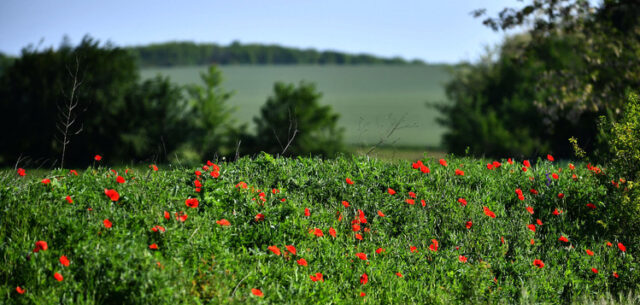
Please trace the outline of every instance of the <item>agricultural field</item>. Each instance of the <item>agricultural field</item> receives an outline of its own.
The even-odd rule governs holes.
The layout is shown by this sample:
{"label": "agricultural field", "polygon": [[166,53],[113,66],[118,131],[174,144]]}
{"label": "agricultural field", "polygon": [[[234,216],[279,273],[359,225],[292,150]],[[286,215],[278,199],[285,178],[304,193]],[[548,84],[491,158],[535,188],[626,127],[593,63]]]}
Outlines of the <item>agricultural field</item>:
{"label": "agricultural field", "polygon": [[[396,122],[401,121],[400,128],[387,139],[386,144],[420,147],[439,147],[441,134],[445,130],[434,121],[438,114],[434,109],[426,107],[426,102],[442,102],[446,100],[443,86],[450,78],[446,65],[406,66],[330,66],[296,65],[286,66],[220,65],[225,80],[222,85],[225,89],[236,91],[229,103],[237,108],[236,117],[239,122],[252,123],[260,108],[272,93],[274,82],[279,81],[297,83],[303,80],[316,83],[318,91],[323,93],[321,104],[331,105],[334,111],[340,114],[339,125],[345,128],[345,142],[353,146],[364,146],[376,143],[389,132]],[[174,68],[147,68],[140,71],[144,79],[160,74],[169,76],[171,80],[180,84],[200,83],[199,73],[204,71],[207,67],[178,67]]]}
{"label": "agricultural field", "polygon": [[218,304],[222,303],[281,304],[372,304],[567,303],[582,304],[604,298],[631,303],[640,301],[631,291],[638,290],[637,238],[618,233],[616,226],[613,199],[626,189],[623,181],[611,183],[604,170],[588,163],[559,163],[551,157],[535,160],[489,160],[449,157],[423,158],[415,162],[382,160],[348,156],[330,160],[315,158],[276,158],[264,153],[254,158],[242,158],[235,162],[210,161],[197,168],[167,167],[111,168],[107,156],[96,158],[94,165],[82,171],[58,170],[36,173],[29,170],[6,170],[0,173],[0,299],[6,304]]}

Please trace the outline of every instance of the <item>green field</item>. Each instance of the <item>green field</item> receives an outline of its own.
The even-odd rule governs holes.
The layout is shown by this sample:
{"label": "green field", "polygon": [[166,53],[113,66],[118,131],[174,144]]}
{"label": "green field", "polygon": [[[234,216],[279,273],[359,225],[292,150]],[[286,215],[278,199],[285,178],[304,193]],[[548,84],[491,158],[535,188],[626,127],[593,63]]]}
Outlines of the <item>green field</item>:
{"label": "green field", "polygon": [[[232,65],[220,67],[225,79],[224,88],[236,92],[229,102],[237,108],[236,117],[241,122],[251,123],[268,96],[272,94],[274,81],[297,82],[303,80],[316,83],[318,90],[324,94],[321,103],[331,105],[336,112],[340,113],[340,125],[345,128],[345,140],[349,145],[365,145],[378,142],[380,138],[387,134],[394,124],[401,120],[401,125],[385,143],[390,144],[423,147],[439,147],[443,128],[436,123],[437,112],[425,106],[425,102],[439,102],[445,100],[443,85],[450,77],[445,66],[317,66],[307,65],[285,66],[262,66]],[[168,75],[175,83],[184,84],[200,82],[199,73],[207,67],[177,67],[175,68],[151,68],[141,70],[141,76],[146,79],[159,74]]]}

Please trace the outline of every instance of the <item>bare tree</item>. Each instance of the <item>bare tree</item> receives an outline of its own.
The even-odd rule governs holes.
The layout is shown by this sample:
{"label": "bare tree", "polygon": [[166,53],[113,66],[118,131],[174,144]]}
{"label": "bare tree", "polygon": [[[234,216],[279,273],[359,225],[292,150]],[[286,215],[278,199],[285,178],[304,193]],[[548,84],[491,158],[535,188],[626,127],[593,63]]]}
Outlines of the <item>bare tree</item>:
{"label": "bare tree", "polygon": [[[282,143],[279,138],[275,129],[272,126],[272,129],[280,147],[282,148],[281,156],[284,156],[285,153],[295,138],[297,134],[299,131],[297,128],[297,120],[293,117],[291,115],[291,110],[289,109],[288,108],[289,126],[287,135],[288,139],[286,145],[283,147]],[[295,113],[295,108],[294,111]]]}
{"label": "bare tree", "polygon": [[74,81],[71,90],[69,98],[64,105],[58,105],[58,123],[56,126],[60,134],[61,139],[59,139],[62,144],[62,150],[60,167],[63,169],[67,147],[70,142],[71,136],[79,134],[83,129],[83,124],[78,128],[76,127],[77,113],[76,107],[77,108],[79,104],[76,92],[80,86],[82,82],[78,80],[79,61],[77,57],[76,58],[75,71],[72,72],[67,66],[67,71]]}
{"label": "bare tree", "polygon": [[[402,125],[405,119],[406,115],[406,114],[404,114],[396,121],[390,127],[386,134],[382,136],[376,144],[372,145],[365,155],[367,156],[380,146],[386,143],[389,139],[395,132],[396,131],[401,129],[414,127],[417,125],[413,124],[408,124]],[[395,144],[396,141],[397,143],[397,138],[396,140],[391,143],[391,144]]]}

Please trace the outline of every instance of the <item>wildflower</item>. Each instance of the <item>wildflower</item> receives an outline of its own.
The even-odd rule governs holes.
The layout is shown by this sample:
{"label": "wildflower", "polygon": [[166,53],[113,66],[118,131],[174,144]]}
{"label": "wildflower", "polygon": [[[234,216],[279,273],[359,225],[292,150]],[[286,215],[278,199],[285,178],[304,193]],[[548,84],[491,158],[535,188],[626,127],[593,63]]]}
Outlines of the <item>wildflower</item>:
{"label": "wildflower", "polygon": [[592,203],[587,203],[589,204],[585,205],[593,210],[597,209],[596,208],[596,206]]}
{"label": "wildflower", "polygon": [[584,250],[586,251],[587,255],[592,256],[594,255],[594,252],[588,249]]}
{"label": "wildflower", "polygon": [[402,277],[404,276],[399,272],[394,273],[397,275],[395,276]]}
{"label": "wildflower", "polygon": [[538,193],[538,191],[532,188],[531,190],[530,188],[530,193],[534,195],[537,195]]}
{"label": "wildflower", "polygon": [[38,241],[35,243],[35,247],[33,250],[34,253],[36,253],[40,251],[40,250],[45,251],[48,249],[48,245],[47,242],[43,241]]}
{"label": "wildflower", "polygon": [[122,184],[126,182],[126,181],[123,177],[118,175],[116,178],[116,182]]}
{"label": "wildflower", "polygon": [[252,294],[259,297],[263,297],[263,292],[261,290],[254,288],[251,289]]}
{"label": "wildflower", "polygon": [[417,197],[415,193],[411,191],[408,193],[410,197],[415,199]]}
{"label": "wildflower", "polygon": [[623,244],[619,242],[617,245],[617,247],[618,247],[620,251],[625,252],[626,252],[626,248]]}
{"label": "wildflower", "polygon": [[154,171],[158,171],[158,167],[154,164],[148,166]]}
{"label": "wildflower", "polygon": [[378,254],[383,253],[381,252],[385,252],[385,249],[381,248],[377,248],[375,252]]}
{"label": "wildflower", "polygon": [[322,230],[318,229],[319,228],[315,228],[311,230],[310,229],[310,233],[311,233],[318,237],[322,237],[323,235],[323,234]]}
{"label": "wildflower", "polygon": [[463,207],[467,205],[467,200],[463,198],[458,198],[458,200],[457,200]]}
{"label": "wildflower", "polygon": [[60,282],[63,281],[64,278],[63,277],[60,273],[56,272],[55,274],[54,272],[54,278],[58,281]]}
{"label": "wildflower", "polygon": [[553,212],[553,215],[558,216],[561,212],[556,208],[555,208]]}
{"label": "wildflower", "polygon": [[189,198],[185,200],[186,207],[187,206],[193,208],[197,208],[199,204],[199,202],[197,198]]}
{"label": "wildflower", "polygon": [[268,249],[269,250],[275,254],[275,255],[279,256],[281,253],[281,251],[277,246],[273,245],[271,246],[269,246]]}
{"label": "wildflower", "polygon": [[466,263],[468,259],[468,258],[462,255],[458,255],[460,256],[458,258],[461,263]]}
{"label": "wildflower", "polygon": [[221,226],[230,226],[230,222],[229,221],[225,219],[221,219],[221,220],[216,221],[217,224]]}
{"label": "wildflower", "polygon": [[215,178],[219,178],[220,174],[219,171],[211,171],[210,174],[211,177]]}
{"label": "wildflower", "polygon": [[308,265],[307,261],[303,258],[301,258],[296,261],[298,265],[306,267],[307,265],[308,267]]}
{"label": "wildflower", "polygon": [[[336,233],[335,229],[334,229],[331,227],[330,226],[329,233],[333,238],[336,238]],[[319,236],[322,236],[322,231],[320,231],[320,235]],[[317,234],[315,235],[318,236]]]}
{"label": "wildflower", "polygon": [[310,279],[314,282],[319,281],[325,282],[324,281],[322,273],[317,273],[314,275],[310,275]]}
{"label": "wildflower", "polygon": [[357,233],[356,232],[355,237],[356,239],[361,240],[363,239],[362,235]]}
{"label": "wildflower", "polygon": [[591,268],[592,272],[596,274],[599,273],[598,269],[595,268]]}
{"label": "wildflower", "polygon": [[549,154],[548,153],[547,158],[550,162],[553,162],[554,160],[553,156]]}
{"label": "wildflower", "polygon": [[439,162],[441,165],[446,167],[447,165],[448,167],[447,161],[444,159],[440,159]]}
{"label": "wildflower", "polygon": [[508,158],[507,162],[511,165],[513,164],[513,162],[511,158]]}
{"label": "wildflower", "polygon": [[63,266],[68,267],[70,262],[69,262],[68,258],[64,255],[62,255],[59,259],[60,262]]}
{"label": "wildflower", "polygon": [[346,178],[345,180],[347,184],[352,185],[353,185],[354,182],[349,178]]}
{"label": "wildflower", "polygon": [[154,250],[158,250],[158,245],[156,243],[152,243],[154,244],[149,245],[149,249]]}
{"label": "wildflower", "polygon": [[543,268],[545,265],[542,261],[538,259],[534,259],[533,264],[535,266],[539,268]]}
{"label": "wildflower", "polygon": [[42,178],[41,183],[46,185],[50,183],[51,181],[50,179],[46,178],[44,179],[43,180]]}
{"label": "wildflower", "polygon": [[363,273],[360,278],[360,281],[362,285],[365,285],[368,281],[368,275],[365,273]]}
{"label": "wildflower", "polygon": [[557,197],[560,199],[563,199],[564,198],[564,194],[562,193],[558,193]]}
{"label": "wildflower", "polygon": [[614,271],[612,275],[616,278],[620,278],[619,277],[618,273]]}
{"label": "wildflower", "polygon": [[365,253],[356,253],[355,256],[362,260],[367,260],[367,257]]}
{"label": "wildflower", "polygon": [[543,224],[541,220],[539,219],[536,220],[537,225],[542,226]]}
{"label": "wildflower", "polygon": [[170,213],[166,211],[165,210],[163,215],[166,220],[169,220],[170,218]]}
{"label": "wildflower", "polygon": [[295,247],[292,245],[286,245],[285,247],[287,251],[289,251],[291,254],[296,255],[297,251]]}
{"label": "wildflower", "polygon": [[163,227],[158,225],[155,226],[150,229],[154,232],[161,232],[163,233],[167,230]]}
{"label": "wildflower", "polygon": [[104,224],[105,228],[110,229],[112,226],[112,222],[108,219],[104,219],[103,222],[103,226]]}
{"label": "wildflower", "polygon": [[76,170],[70,170],[69,174],[74,174],[72,175],[78,176],[78,174]]}
{"label": "wildflower", "polygon": [[68,194],[65,199],[69,204],[72,204],[73,202],[73,200]]}
{"label": "wildflower", "polygon": [[[182,222],[185,222],[188,216],[187,214],[181,211],[182,212],[176,213],[175,212],[176,218],[176,219]],[[218,224],[220,224],[219,222]]]}
{"label": "wildflower", "polygon": [[385,217],[386,216],[382,211],[378,210],[377,213],[380,217]]}
{"label": "wildflower", "polygon": [[95,161],[101,161],[102,160],[102,156],[98,155],[95,155],[94,158]]}
{"label": "wildflower", "polygon": [[342,205],[345,207],[349,207],[350,205],[348,201],[342,201]]}
{"label": "wildflower", "polygon": [[471,228],[473,224],[472,221],[468,221],[465,223],[465,227],[468,229],[469,229]]}
{"label": "wildflower", "polygon": [[439,243],[438,242],[436,239],[432,239],[431,241],[432,243],[429,247],[430,250],[434,252],[437,252],[438,250]]}
{"label": "wildflower", "polygon": [[118,201],[120,197],[119,193],[116,190],[112,189],[104,189],[104,191],[105,195],[109,197],[111,201]]}
{"label": "wildflower", "polygon": [[562,242],[568,243],[569,241],[565,236],[561,236],[558,240]]}
{"label": "wildflower", "polygon": [[426,166],[422,165],[423,166],[420,166],[419,170],[423,173],[427,174],[430,173],[430,169]]}
{"label": "wildflower", "polygon": [[460,170],[461,169],[456,169],[455,171],[455,175],[464,176],[464,171]]}
{"label": "wildflower", "polygon": [[392,195],[396,194],[396,191],[390,188],[388,188],[387,191],[390,195]]}
{"label": "wildflower", "polygon": [[528,160],[524,160],[523,163],[524,167],[528,168],[532,166],[531,165],[529,161]]}
{"label": "wildflower", "polygon": [[263,214],[259,213],[255,216],[255,221],[257,222],[262,221],[266,218],[265,217]]}
{"label": "wildflower", "polygon": [[366,295],[366,293],[365,292],[361,292],[360,295],[360,297],[365,297]]}
{"label": "wildflower", "polygon": [[16,287],[16,292],[20,294],[24,294],[26,290],[22,288],[19,286]]}
{"label": "wildflower", "polygon": [[488,207],[484,206],[483,209],[484,214],[492,218],[495,218],[496,217],[495,213],[491,211]]}
{"label": "wildflower", "polygon": [[26,176],[26,172],[25,169],[21,168],[18,168],[17,170],[17,174],[22,177]]}
{"label": "wildflower", "polygon": [[559,178],[558,174],[554,173],[552,173],[552,178],[556,180],[560,179]]}
{"label": "wildflower", "polygon": [[417,247],[413,246],[410,246],[410,252],[412,253],[417,252]]}
{"label": "wildflower", "polygon": [[526,206],[526,210],[531,214],[534,214],[534,209],[532,207],[528,206],[527,208]]}
{"label": "wildflower", "polygon": [[415,204],[415,200],[413,199],[406,199],[405,202],[411,205],[414,205]]}
{"label": "wildflower", "polygon": [[310,215],[310,210],[307,208],[305,208],[304,211],[304,216],[309,217]]}
{"label": "wildflower", "polygon": [[536,226],[534,224],[530,224],[526,227],[529,227],[527,228],[533,232],[536,232]]}

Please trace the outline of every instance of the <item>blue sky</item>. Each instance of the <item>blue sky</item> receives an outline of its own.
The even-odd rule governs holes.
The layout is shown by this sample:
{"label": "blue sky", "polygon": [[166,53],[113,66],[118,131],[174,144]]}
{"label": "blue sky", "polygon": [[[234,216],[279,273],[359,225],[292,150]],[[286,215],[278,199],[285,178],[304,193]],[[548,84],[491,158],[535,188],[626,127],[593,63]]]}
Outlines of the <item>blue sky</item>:
{"label": "blue sky", "polygon": [[522,2],[514,0],[416,0],[378,1],[324,0],[320,1],[302,0],[242,0],[220,1],[115,0],[103,1],[82,0],[66,1],[38,0],[3,0],[0,4],[0,52],[16,55],[28,44],[38,45],[42,39],[41,47],[58,46],[66,33],[75,45],[86,33],[103,42],[108,40],[119,46],[124,46],[178,40],[227,44],[234,40],[243,42],[274,43],[288,46],[373,54],[383,56],[401,56],[408,59],[418,58],[428,62],[457,62],[463,60],[476,61],[484,51],[485,46],[495,45],[503,39],[505,33],[496,33],[483,26],[480,19],[473,18],[470,14],[473,9],[486,8],[492,16],[506,6],[522,6]]}

